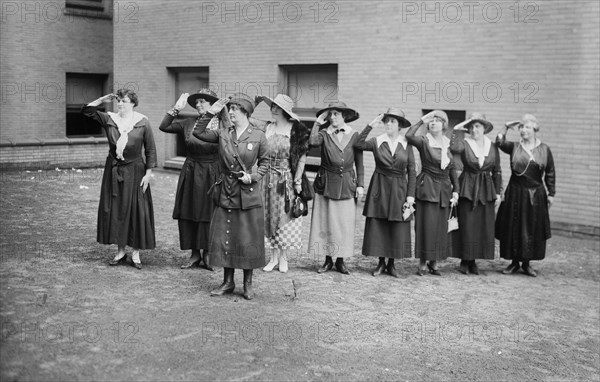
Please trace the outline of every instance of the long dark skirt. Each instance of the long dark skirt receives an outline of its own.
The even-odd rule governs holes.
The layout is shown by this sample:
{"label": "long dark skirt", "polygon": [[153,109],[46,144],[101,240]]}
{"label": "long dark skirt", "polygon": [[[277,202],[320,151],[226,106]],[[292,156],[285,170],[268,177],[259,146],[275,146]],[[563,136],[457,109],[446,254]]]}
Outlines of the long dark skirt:
{"label": "long dark skirt", "polygon": [[547,195],[543,186],[535,188],[528,188],[516,183],[511,180],[505,194],[505,199],[501,204],[496,218],[495,231],[496,237],[500,242],[500,256],[505,259],[521,261],[526,260],[541,260],[545,258],[546,242],[551,236],[550,220],[547,204]]}
{"label": "long dark skirt", "polygon": [[494,202],[483,205],[478,202],[473,210],[473,202],[465,198],[460,198],[458,206],[458,214],[460,243],[459,250],[452,255],[463,260],[487,259],[491,260],[494,259],[494,250],[495,246],[494,233]]}
{"label": "long dark skirt", "polygon": [[206,250],[209,246],[209,237],[210,223],[202,222],[196,222],[189,220],[185,220],[179,219],[178,222],[179,229],[180,247],[181,250],[186,250],[190,249],[195,250]]}
{"label": "long dark skirt", "polygon": [[427,202],[416,200],[415,223],[415,257],[424,260],[445,260],[452,251],[452,240],[449,240],[447,220],[450,212],[450,207],[442,208],[439,203]]}
{"label": "long dark skirt", "polygon": [[247,210],[235,209],[227,209],[216,206],[210,226],[209,255],[208,261],[211,266],[244,269],[254,269],[266,266],[264,238],[264,212],[262,207]]}
{"label": "long dark skirt", "polygon": [[153,207],[150,184],[144,193],[140,184],[146,170],[144,162],[140,159],[128,164],[113,167],[114,160],[109,156],[106,162],[103,175],[97,221],[97,241],[102,244],[116,244],[120,247],[128,246],[138,249],[155,249],[155,232]]}
{"label": "long dark skirt", "polygon": [[404,222],[394,221],[390,221],[386,219],[368,218],[367,216],[365,224],[365,230],[362,250],[362,254],[366,256],[394,258],[399,259],[411,257],[412,247],[410,225],[410,221]]}

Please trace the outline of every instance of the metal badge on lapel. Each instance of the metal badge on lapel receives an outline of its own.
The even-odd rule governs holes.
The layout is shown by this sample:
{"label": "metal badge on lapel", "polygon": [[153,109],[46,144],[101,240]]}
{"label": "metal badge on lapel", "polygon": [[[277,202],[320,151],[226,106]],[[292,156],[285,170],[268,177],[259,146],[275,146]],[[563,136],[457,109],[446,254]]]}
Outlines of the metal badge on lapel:
{"label": "metal badge on lapel", "polygon": [[250,152],[253,148],[253,147],[252,143],[248,143],[247,148]]}

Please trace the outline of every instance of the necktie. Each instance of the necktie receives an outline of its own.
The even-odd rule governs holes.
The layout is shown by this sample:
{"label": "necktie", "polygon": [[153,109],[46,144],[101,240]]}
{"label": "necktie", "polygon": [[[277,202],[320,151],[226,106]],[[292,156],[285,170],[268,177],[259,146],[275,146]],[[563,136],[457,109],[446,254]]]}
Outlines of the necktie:
{"label": "necktie", "polygon": [[340,129],[336,129],[334,132],[334,134],[338,134],[340,132],[345,132],[345,129],[343,128],[338,128]]}

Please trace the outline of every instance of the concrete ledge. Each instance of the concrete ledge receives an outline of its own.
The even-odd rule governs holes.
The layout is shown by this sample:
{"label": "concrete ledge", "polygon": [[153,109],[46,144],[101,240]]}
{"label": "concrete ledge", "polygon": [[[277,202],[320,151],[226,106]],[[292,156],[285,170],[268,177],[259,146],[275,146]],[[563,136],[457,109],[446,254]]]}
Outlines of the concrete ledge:
{"label": "concrete ledge", "polygon": [[38,138],[16,141],[7,138],[3,138],[0,142],[0,147],[15,147],[38,146],[48,146],[71,145],[105,144],[108,142],[106,137],[89,137],[85,138],[65,138],[43,139]]}
{"label": "concrete ledge", "polygon": [[600,227],[589,226],[585,225],[576,224],[559,222],[551,221],[552,233],[561,236],[571,237],[585,239],[600,240]]}

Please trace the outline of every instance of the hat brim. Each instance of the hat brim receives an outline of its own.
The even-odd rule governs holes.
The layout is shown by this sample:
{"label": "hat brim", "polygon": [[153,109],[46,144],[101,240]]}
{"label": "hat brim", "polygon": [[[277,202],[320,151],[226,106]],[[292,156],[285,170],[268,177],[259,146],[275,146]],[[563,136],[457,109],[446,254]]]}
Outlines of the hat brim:
{"label": "hat brim", "polygon": [[262,101],[263,101],[271,108],[273,103],[275,104],[280,108],[286,113],[293,119],[299,122],[300,122],[300,120],[299,116],[294,113],[290,110],[285,109],[282,105],[278,103],[274,100],[266,96],[262,96]]}
{"label": "hat brim", "polygon": [[[350,116],[345,121],[345,123],[349,123],[359,119],[359,113],[353,109],[345,107],[330,107],[319,110],[316,114],[317,118],[323,113],[332,110],[338,110],[343,111],[350,112]],[[328,126],[330,122],[328,122],[323,126]]]}
{"label": "hat brim", "polygon": [[477,122],[482,124],[484,127],[484,134],[487,134],[493,130],[493,124],[490,122],[486,120],[480,119],[474,119],[464,126],[465,129],[469,130],[473,124]]}
{"label": "hat brim", "polygon": [[401,128],[405,128],[411,126],[412,124],[405,118],[397,115],[391,114],[384,114],[384,117],[387,117],[385,116],[396,118],[399,122],[399,124]]}
{"label": "hat brim", "polygon": [[203,94],[197,93],[191,95],[187,98],[187,102],[192,108],[196,108],[196,103],[198,99],[204,99],[212,103],[216,102],[219,98],[212,96],[208,94]]}

